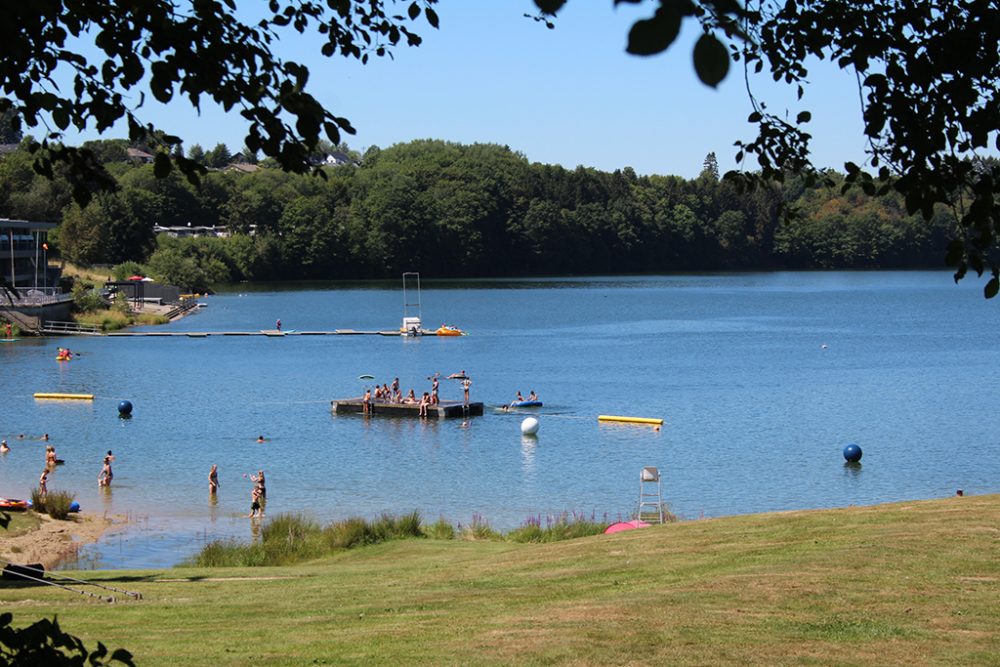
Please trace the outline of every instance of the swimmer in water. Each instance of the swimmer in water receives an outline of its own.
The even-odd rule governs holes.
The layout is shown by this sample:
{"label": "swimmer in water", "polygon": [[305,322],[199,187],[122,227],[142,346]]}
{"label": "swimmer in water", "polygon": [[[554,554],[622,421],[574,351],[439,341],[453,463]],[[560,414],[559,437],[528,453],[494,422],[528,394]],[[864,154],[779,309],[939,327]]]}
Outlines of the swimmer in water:
{"label": "swimmer in water", "polygon": [[265,441],[265,439],[263,435],[259,435],[257,439],[257,442],[260,443],[264,443]]}
{"label": "swimmer in water", "polygon": [[10,449],[6,440],[5,439],[1,441],[0,442],[0,453],[6,453],[10,451]]}
{"label": "swimmer in water", "polygon": [[219,487],[219,483],[217,469],[217,465],[213,464],[208,475],[209,489],[210,495],[215,495]]}

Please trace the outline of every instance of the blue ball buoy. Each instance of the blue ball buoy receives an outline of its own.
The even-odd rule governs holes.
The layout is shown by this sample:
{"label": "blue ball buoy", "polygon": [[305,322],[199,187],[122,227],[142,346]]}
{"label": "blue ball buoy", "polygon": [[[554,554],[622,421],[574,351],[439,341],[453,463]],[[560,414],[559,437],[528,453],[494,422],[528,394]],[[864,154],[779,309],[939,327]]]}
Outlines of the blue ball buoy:
{"label": "blue ball buoy", "polygon": [[856,463],[861,460],[863,453],[861,448],[856,444],[851,443],[846,446],[843,451],[843,455],[847,462]]}
{"label": "blue ball buoy", "polygon": [[127,400],[123,400],[119,402],[118,407],[119,414],[122,416],[127,416],[131,415],[133,407],[131,402]]}

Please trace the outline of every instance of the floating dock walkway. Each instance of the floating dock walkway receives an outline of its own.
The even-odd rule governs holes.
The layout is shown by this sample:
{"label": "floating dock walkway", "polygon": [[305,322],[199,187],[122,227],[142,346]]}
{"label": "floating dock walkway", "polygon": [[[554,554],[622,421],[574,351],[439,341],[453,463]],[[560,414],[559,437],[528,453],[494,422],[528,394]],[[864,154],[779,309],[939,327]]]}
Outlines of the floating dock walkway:
{"label": "floating dock walkway", "polygon": [[[473,416],[482,416],[484,412],[484,404],[480,402],[473,402],[466,405],[460,401],[443,401],[438,404],[427,407],[428,418],[461,418]],[[372,402],[372,415],[398,417],[419,417],[419,404]],[[331,402],[331,409],[334,414],[363,414],[363,398],[338,399]]]}
{"label": "floating dock walkway", "polygon": [[[153,331],[121,331],[102,334],[108,337],[185,337],[200,338],[212,336],[263,336],[272,337],[305,336],[363,335],[393,336],[397,337],[405,335],[398,330],[366,330],[339,329],[330,331],[287,331],[269,330],[247,331],[181,331],[175,332]],[[424,330],[418,335],[423,336],[438,336],[436,330]]]}

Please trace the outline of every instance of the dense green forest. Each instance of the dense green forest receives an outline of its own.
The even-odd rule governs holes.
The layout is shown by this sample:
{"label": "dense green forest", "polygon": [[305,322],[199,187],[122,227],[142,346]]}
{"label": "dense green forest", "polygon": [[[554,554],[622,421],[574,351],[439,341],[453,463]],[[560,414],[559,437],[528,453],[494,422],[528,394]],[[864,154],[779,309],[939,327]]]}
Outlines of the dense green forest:
{"label": "dense green forest", "polygon": [[[629,167],[609,173],[582,167],[574,169],[535,163],[504,146],[424,140],[369,150],[352,163],[325,169],[327,178],[289,174],[263,163],[251,173],[223,168],[210,171],[197,189],[176,174],[157,179],[152,165],[129,162],[124,140],[88,143],[120,185],[116,192],[97,195],[83,210],[72,202],[70,184],[58,174],[53,181],[36,174],[27,151],[13,151],[0,158],[0,217],[60,222],[50,244],[61,257],[82,265],[140,262],[152,277],[190,287],[240,280],[395,277],[404,271],[420,271],[432,277],[592,274],[752,269],[871,268],[940,267],[955,222],[946,210],[928,223],[918,215],[907,215],[901,198],[891,195],[875,198],[852,189],[843,195],[840,187],[808,186],[791,176],[781,186],[742,194],[719,176],[714,154],[707,155],[700,176],[691,180],[673,176],[639,176]],[[154,235],[154,226],[226,226],[228,238],[175,239]],[[224,165],[231,155],[223,145],[206,152],[196,145],[187,154],[210,165]],[[782,205],[795,212],[791,217],[780,215]],[[841,183],[844,176],[831,172],[832,181]]]}

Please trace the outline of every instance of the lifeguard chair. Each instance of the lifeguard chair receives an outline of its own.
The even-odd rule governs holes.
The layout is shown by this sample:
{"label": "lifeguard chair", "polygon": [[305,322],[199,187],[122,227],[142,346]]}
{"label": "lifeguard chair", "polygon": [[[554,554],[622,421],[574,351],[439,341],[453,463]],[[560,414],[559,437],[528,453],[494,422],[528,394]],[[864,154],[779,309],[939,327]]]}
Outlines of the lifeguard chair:
{"label": "lifeguard chair", "polygon": [[664,519],[662,500],[662,489],[660,475],[656,467],[647,466],[643,468],[640,474],[640,489],[638,509],[636,518],[641,521],[663,523]]}

